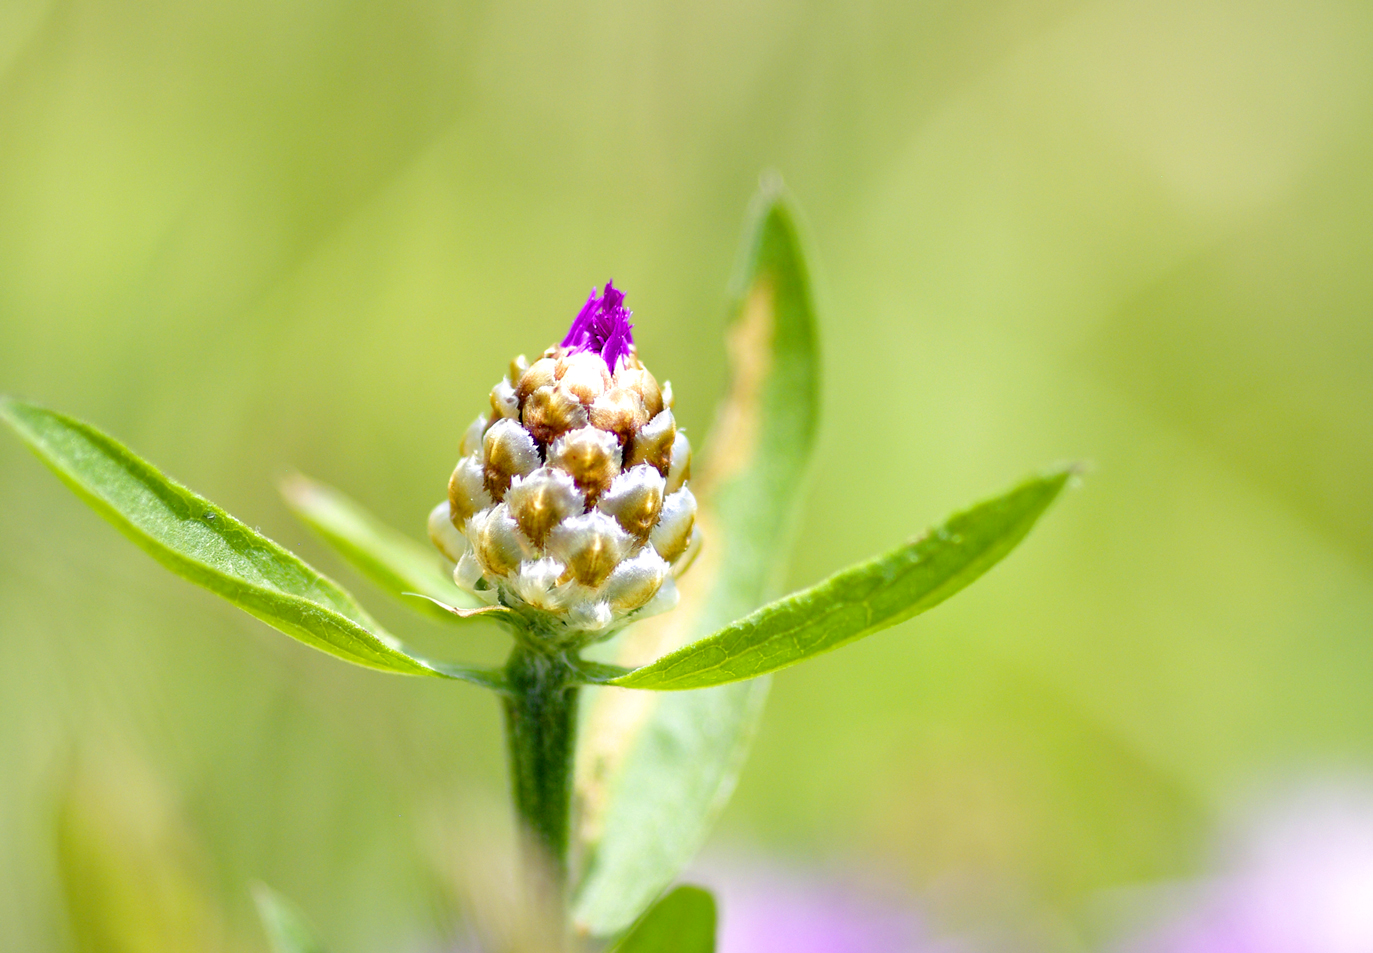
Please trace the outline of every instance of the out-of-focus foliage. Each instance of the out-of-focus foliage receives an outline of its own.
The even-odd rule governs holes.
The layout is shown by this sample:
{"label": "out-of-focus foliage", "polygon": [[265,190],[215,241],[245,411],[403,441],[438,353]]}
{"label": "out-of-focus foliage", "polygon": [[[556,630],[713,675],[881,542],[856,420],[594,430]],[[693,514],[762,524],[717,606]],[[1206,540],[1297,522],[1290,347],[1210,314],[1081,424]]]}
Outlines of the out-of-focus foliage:
{"label": "out-of-focus foliage", "polygon": [[[0,6],[0,388],[99,422],[181,479],[360,591],[386,627],[430,655],[496,662],[504,638],[487,622],[445,627],[391,608],[330,558],[275,498],[274,479],[298,466],[418,537],[455,461],[460,434],[513,354],[545,347],[607,276],[627,289],[642,353],[677,392],[678,420],[702,436],[724,384],[725,290],[742,210],[762,168],[778,168],[805,210],[819,274],[825,422],[789,587],[809,586],[1049,459],[1091,456],[1097,472],[1024,551],[959,599],[895,630],[778,675],[753,759],[717,836],[792,854],[866,856],[984,918],[1032,907],[1067,945],[1097,888],[1190,871],[1209,822],[1241,787],[1292,768],[1373,758],[1373,261],[1373,9],[1354,0],[643,4],[246,3],[13,0]],[[247,885],[261,878],[308,911],[339,953],[419,945],[450,922],[421,841],[432,820],[504,789],[496,708],[483,691],[438,680],[388,679],[319,656],[163,572],[77,503],[13,441],[0,441],[0,934],[16,949],[62,949],[69,939],[53,799],[71,747],[112,728],[152,761],[196,838],[228,936],[259,937]]]}
{"label": "out-of-focus foliage", "polygon": [[314,934],[304,915],[287,900],[264,885],[259,884],[253,892],[260,916],[273,953],[325,953],[325,949]]}
{"label": "out-of-focus foliage", "polygon": [[697,887],[680,886],[656,903],[621,941],[613,947],[613,953],[714,953],[717,915],[714,899],[708,891]]}
{"label": "out-of-focus foliage", "polygon": [[170,795],[147,767],[107,738],[99,754],[87,754],[72,764],[53,793],[56,807],[55,846],[67,921],[73,947],[83,953],[139,953],[180,949],[222,953],[232,950],[207,883],[204,859]]}

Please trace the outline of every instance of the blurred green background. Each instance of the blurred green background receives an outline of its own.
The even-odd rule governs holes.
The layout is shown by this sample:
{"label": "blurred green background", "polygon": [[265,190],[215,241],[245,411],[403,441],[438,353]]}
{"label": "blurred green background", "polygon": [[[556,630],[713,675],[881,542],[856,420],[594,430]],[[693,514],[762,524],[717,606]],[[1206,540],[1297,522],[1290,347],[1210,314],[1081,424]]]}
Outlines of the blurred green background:
{"label": "blurred green background", "polygon": [[[1091,945],[1096,902],[1113,888],[1185,875],[1201,867],[1210,830],[1238,798],[1288,775],[1373,766],[1373,6],[1353,0],[977,0],[967,3],[525,3],[4,0],[0,5],[0,388],[92,420],[204,494],[356,587],[381,618],[432,652],[494,660],[502,639],[418,622],[338,567],[285,511],[274,482],[293,467],[338,485],[416,536],[443,489],[462,432],[513,353],[544,348],[607,276],[628,290],[642,355],[675,388],[680,418],[700,443],[722,390],[727,283],[746,204],[763,169],[779,170],[806,214],[823,325],[826,420],[791,581],[803,586],[1052,460],[1085,456],[1096,468],[1001,569],[936,613],[779,676],[756,751],[712,845],[872,870],[922,893],[949,924],[1013,922],[1050,949]],[[10,950],[189,948],[259,949],[248,884],[260,877],[300,903],[339,951],[422,949],[452,925],[438,835],[499,810],[504,782],[496,704],[476,688],[385,677],[316,654],[161,570],[80,504],[11,438],[0,450],[0,930]],[[121,947],[69,922],[67,901],[88,907],[125,879],[110,861],[180,870],[142,901],[174,913],[170,934]]]}

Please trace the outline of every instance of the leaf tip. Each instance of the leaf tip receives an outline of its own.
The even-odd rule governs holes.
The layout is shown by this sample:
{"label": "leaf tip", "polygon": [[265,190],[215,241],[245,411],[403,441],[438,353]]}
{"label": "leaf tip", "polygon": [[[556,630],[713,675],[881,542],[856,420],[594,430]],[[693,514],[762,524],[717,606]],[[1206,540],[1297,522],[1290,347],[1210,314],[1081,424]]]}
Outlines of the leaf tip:
{"label": "leaf tip", "polygon": [[281,900],[280,895],[265,883],[259,880],[255,880],[250,883],[249,888],[255,905],[260,912],[272,909],[274,904]]}
{"label": "leaf tip", "polygon": [[2,419],[13,428],[17,428],[17,424],[15,411],[19,408],[33,406],[12,395],[0,393],[0,419]]}
{"label": "leaf tip", "polygon": [[274,953],[320,953],[323,949],[315,934],[314,927],[295,906],[278,892],[259,881],[252,884],[251,890],[261,923]]}
{"label": "leaf tip", "polygon": [[1041,471],[1040,478],[1049,482],[1057,483],[1060,488],[1074,489],[1081,486],[1086,476],[1094,472],[1096,465],[1092,460],[1074,459],[1057,462]]}
{"label": "leaf tip", "polygon": [[785,185],[780,171],[774,168],[766,168],[759,175],[758,193],[761,199],[774,199],[780,197],[785,193]]}
{"label": "leaf tip", "polygon": [[759,231],[771,219],[776,219],[778,224],[795,232],[796,212],[791,194],[787,189],[780,174],[774,170],[767,170],[760,176],[759,189],[754,198],[751,210],[751,219]]}
{"label": "leaf tip", "polygon": [[744,300],[754,279],[759,253],[769,228],[781,230],[793,246],[799,242],[797,222],[799,217],[793,200],[779,172],[769,169],[760,174],[758,188],[750,202],[745,218],[745,236],[730,284],[730,296],[737,302]]}
{"label": "leaf tip", "polygon": [[277,481],[278,490],[283,498],[292,509],[300,510],[309,508],[312,501],[320,494],[320,484],[298,471],[291,470],[284,475]]}
{"label": "leaf tip", "polygon": [[518,614],[506,606],[500,605],[490,605],[473,608],[463,608],[451,605],[426,594],[415,592],[400,592],[402,596],[418,598],[425,600],[461,618],[466,619],[481,616],[489,616],[505,620],[513,620],[519,618]]}

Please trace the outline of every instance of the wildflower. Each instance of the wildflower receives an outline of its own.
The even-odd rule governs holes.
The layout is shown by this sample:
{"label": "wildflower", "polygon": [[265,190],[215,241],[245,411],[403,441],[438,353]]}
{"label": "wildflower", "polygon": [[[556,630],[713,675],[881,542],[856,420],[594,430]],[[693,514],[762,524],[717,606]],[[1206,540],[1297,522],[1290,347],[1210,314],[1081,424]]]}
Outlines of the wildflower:
{"label": "wildflower", "polygon": [[1364,783],[1345,781],[1312,785],[1248,820],[1226,853],[1224,868],[1214,877],[1159,892],[1163,916],[1157,925],[1119,948],[1130,953],[1364,953],[1373,949],[1373,791]]}
{"label": "wildflower", "polygon": [[515,609],[557,641],[578,644],[607,636],[623,624],[674,607],[678,597],[674,578],[687,567],[701,539],[695,524],[696,503],[689,487],[691,447],[676,425],[670,383],[661,386],[638,358],[623,293],[608,282],[602,295],[593,290],[562,341],[532,363],[520,354],[490,394],[490,414],[478,417],[467,430],[446,499],[430,513],[430,537],[453,563],[456,583],[486,601]]}
{"label": "wildflower", "polygon": [[915,902],[885,881],[847,875],[738,857],[715,858],[696,872],[700,880],[713,888],[720,900],[720,926],[716,950],[720,953],[953,953],[973,947],[956,939],[937,939]]}

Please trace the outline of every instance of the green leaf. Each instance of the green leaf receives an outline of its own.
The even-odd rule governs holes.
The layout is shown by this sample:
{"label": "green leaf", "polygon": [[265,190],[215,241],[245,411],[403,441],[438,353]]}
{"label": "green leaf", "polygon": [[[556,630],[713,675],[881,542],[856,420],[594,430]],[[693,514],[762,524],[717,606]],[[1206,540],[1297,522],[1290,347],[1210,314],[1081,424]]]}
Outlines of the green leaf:
{"label": "green leaf", "polygon": [[[794,215],[779,188],[770,186],[754,201],[734,292],[736,307],[728,341],[733,373],[731,392],[718,418],[692,488],[700,501],[705,547],[697,563],[681,581],[684,603],[673,612],[637,627],[629,646],[658,642],[657,655],[719,629],[775,596],[784,576],[796,509],[818,422],[819,358],[809,279]],[[766,698],[767,678],[698,692],[665,695],[604,691],[593,708],[578,773],[583,822],[578,836],[587,861],[574,900],[574,916],[581,927],[603,937],[623,930],[666,888],[699,848],[736,784]]]}
{"label": "green leaf", "polygon": [[721,540],[720,584],[712,591],[709,615],[730,621],[753,609],[779,590],[786,576],[788,549],[794,535],[797,508],[818,428],[820,392],[820,358],[810,280],[794,214],[778,183],[769,183],[754,203],[753,225],[745,242],[734,295],[737,316],[727,335],[734,375],[732,392],[712,432],[699,492],[708,498],[710,523]]}
{"label": "green leaf", "polygon": [[277,629],[309,645],[356,664],[394,673],[457,678],[499,688],[500,675],[455,665],[430,662],[409,653],[376,623],[346,591],[286,550],[203,498],[174,482],[109,436],[73,418],[7,397],[0,397],[0,416],[76,494],[167,569],[219,595]]}
{"label": "green leaf", "polygon": [[300,911],[282,896],[263,884],[256,884],[254,890],[254,897],[262,923],[273,953],[325,953],[325,947],[317,938],[313,929]]}
{"label": "green leaf", "polygon": [[611,953],[712,953],[715,949],[716,924],[717,918],[715,901],[709,892],[699,887],[681,886],[674,890],[652,907],[622,940],[612,948]]}
{"label": "green leaf", "polygon": [[290,508],[360,573],[414,609],[430,616],[451,621],[460,617],[429,601],[404,597],[408,593],[416,593],[461,608],[479,608],[482,604],[454,584],[450,575],[441,568],[441,557],[434,547],[420,543],[384,524],[359,504],[335,488],[297,473],[282,482],[281,491]]}
{"label": "green leaf", "polygon": [[571,669],[572,679],[575,684],[590,685],[606,685],[635,670],[622,666],[598,662],[578,657],[569,653],[565,660]]}
{"label": "green leaf", "polygon": [[702,640],[682,648],[609,684],[632,688],[675,690],[702,688],[748,679],[789,666],[899,623],[937,605],[974,581],[1007,555],[1020,542],[1065,486],[1074,469],[1062,468],[1026,481],[1007,493],[962,512],[915,541],[869,561],[841,571],[816,586],[774,602]]}

